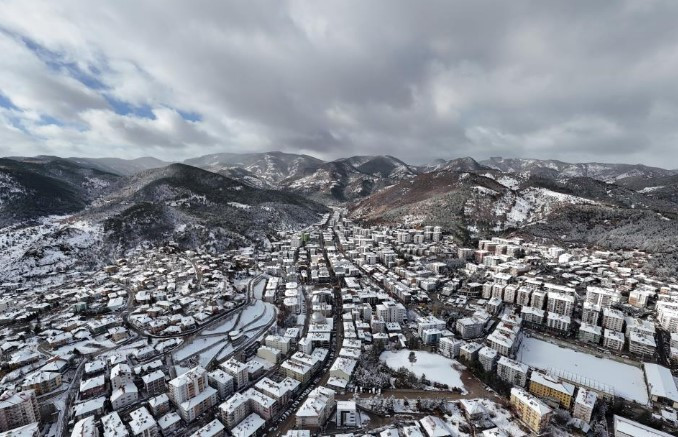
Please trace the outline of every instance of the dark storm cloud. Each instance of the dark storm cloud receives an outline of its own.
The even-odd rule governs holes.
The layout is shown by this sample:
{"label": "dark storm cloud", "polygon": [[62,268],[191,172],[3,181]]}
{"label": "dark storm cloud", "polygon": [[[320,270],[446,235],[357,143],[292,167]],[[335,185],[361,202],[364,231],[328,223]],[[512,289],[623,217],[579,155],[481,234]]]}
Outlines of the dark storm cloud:
{"label": "dark storm cloud", "polygon": [[11,105],[0,105],[0,141],[8,147],[6,154],[37,153],[137,156],[151,153],[167,159],[224,151],[284,150],[317,154],[323,157],[386,153],[414,162],[468,155],[481,158],[495,155],[645,163],[678,167],[678,89],[673,85],[678,72],[678,3],[667,1],[592,2],[588,1],[547,2],[541,1],[407,2],[403,1],[345,2],[143,2],[121,1],[100,6],[83,0],[60,2],[4,1],[0,6],[0,42],[4,52],[14,54],[0,72],[0,93]]}

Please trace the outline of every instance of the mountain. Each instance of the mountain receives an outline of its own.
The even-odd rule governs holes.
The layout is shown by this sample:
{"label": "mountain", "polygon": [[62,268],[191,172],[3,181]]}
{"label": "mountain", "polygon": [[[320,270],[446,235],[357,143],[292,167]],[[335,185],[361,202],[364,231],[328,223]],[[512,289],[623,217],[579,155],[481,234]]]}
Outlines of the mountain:
{"label": "mountain", "polygon": [[70,214],[82,210],[95,199],[109,191],[120,178],[118,175],[95,169],[83,167],[64,159],[45,156],[31,158],[0,158],[0,227],[25,222],[52,215]]}
{"label": "mountain", "polygon": [[[620,185],[611,184],[589,177],[573,177],[562,180],[556,180],[549,177],[521,174],[504,173],[498,170],[486,170],[471,163],[461,166],[457,163],[448,167],[426,173],[387,188],[349,206],[351,215],[355,218],[376,223],[400,223],[416,226],[425,224],[441,226],[464,241],[480,236],[519,231],[528,233],[541,229],[541,225],[566,216],[568,212],[585,210],[597,212],[599,216],[609,215],[614,218],[619,211],[631,211],[629,221],[634,218],[667,221],[674,226],[678,215],[678,203],[668,198],[651,197],[645,193]],[[475,169],[475,171],[456,171],[457,168]],[[647,228],[656,230],[656,225]]]}
{"label": "mountain", "polygon": [[219,172],[233,168],[243,169],[271,186],[275,186],[284,179],[299,177],[321,166],[325,162],[308,155],[302,155],[279,152],[268,152],[266,153],[249,153],[245,154],[227,153],[212,154],[185,160],[184,164],[190,165],[214,172]]}
{"label": "mountain", "polygon": [[414,176],[419,173],[415,166],[411,166],[396,158],[388,155],[379,155],[377,156],[355,156],[337,160],[340,162],[345,162],[349,164],[358,171],[362,173],[377,177],[392,179],[401,179]]}
{"label": "mountain", "polygon": [[392,156],[355,156],[326,162],[310,156],[278,152],[244,154],[224,153],[203,156],[184,161],[184,163],[222,174],[254,187],[263,188],[271,188],[303,195],[326,204],[334,204],[349,201],[366,196],[377,190],[406,178],[415,177],[419,170]]}
{"label": "mountain", "polygon": [[475,172],[483,170],[490,170],[491,168],[483,165],[479,163],[471,157],[460,158],[451,160],[439,166],[437,170],[442,170],[454,172]]}
{"label": "mountain", "polygon": [[280,182],[280,189],[304,195],[323,203],[333,204],[353,201],[369,195],[383,188],[416,176],[417,172],[416,168],[390,156],[356,156],[340,159],[326,163],[300,177],[296,176],[290,177]]}
{"label": "mountain", "polygon": [[89,213],[93,217],[102,217],[107,240],[120,248],[127,248],[144,241],[173,240],[186,245],[213,244],[223,248],[236,240],[243,242],[264,241],[268,235],[284,229],[292,229],[315,222],[327,211],[326,207],[297,195],[274,190],[259,189],[219,174],[183,164],[172,164],[167,167],[145,171],[128,178],[118,189],[101,199]]}
{"label": "mountain", "polygon": [[142,157],[134,159],[106,158],[80,158],[72,157],[66,159],[78,165],[94,169],[123,176],[127,176],[135,174],[145,170],[156,168],[165,167],[171,163],[151,157]]}
{"label": "mountain", "polygon": [[669,176],[676,173],[669,170],[637,164],[577,163],[573,164],[555,160],[546,160],[511,158],[494,157],[479,163],[486,166],[503,172],[545,177],[562,180],[574,177],[587,177],[607,182],[615,182],[629,178],[652,178]]}

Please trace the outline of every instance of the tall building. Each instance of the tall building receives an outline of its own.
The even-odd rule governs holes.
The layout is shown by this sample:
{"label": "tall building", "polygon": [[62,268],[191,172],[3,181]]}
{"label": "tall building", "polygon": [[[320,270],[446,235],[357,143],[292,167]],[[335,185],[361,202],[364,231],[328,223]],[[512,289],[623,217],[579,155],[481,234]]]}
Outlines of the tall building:
{"label": "tall building", "polygon": [[511,390],[510,402],[523,422],[536,434],[541,434],[546,428],[552,415],[552,409],[543,402],[530,394],[521,388],[513,387]]}
{"label": "tall building", "polygon": [[169,386],[170,386],[169,395],[170,399],[176,406],[180,415],[185,421],[189,422],[193,420],[198,416],[212,407],[217,404],[217,390],[209,386],[206,369],[198,366],[170,381]]}
{"label": "tall building", "polygon": [[571,406],[575,390],[575,386],[556,377],[539,371],[533,371],[530,378],[529,392],[541,398],[550,400],[557,401],[562,408],[569,409]]}
{"label": "tall building", "polygon": [[597,399],[597,394],[590,390],[583,388],[579,388],[575,401],[573,412],[573,417],[581,420],[587,423],[591,422],[591,418]]}
{"label": "tall building", "polygon": [[13,393],[7,391],[0,395],[0,431],[6,431],[36,422],[40,422],[40,416],[39,409],[34,390],[21,391],[23,392]]}

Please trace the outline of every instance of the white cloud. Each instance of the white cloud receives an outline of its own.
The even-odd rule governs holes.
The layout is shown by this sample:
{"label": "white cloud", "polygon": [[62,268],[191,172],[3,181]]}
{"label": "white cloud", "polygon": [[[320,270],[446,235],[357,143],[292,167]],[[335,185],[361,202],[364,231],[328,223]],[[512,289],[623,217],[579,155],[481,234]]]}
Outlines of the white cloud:
{"label": "white cloud", "polygon": [[10,0],[0,3],[0,49],[4,60],[0,75],[0,92],[19,108],[0,112],[0,135],[6,155],[36,153],[137,156],[150,153],[168,159],[221,151],[300,150],[328,157],[362,153],[389,153],[418,163],[429,158],[471,155],[480,158],[496,155],[607,161],[637,161],[678,167],[675,118],[678,96],[673,83],[678,72],[678,28],[674,25],[678,4],[670,1],[625,1],[623,6],[579,0],[557,4],[527,1],[431,2],[380,1],[276,2],[136,2],[124,0],[103,4],[84,0],[66,0],[62,2]]}

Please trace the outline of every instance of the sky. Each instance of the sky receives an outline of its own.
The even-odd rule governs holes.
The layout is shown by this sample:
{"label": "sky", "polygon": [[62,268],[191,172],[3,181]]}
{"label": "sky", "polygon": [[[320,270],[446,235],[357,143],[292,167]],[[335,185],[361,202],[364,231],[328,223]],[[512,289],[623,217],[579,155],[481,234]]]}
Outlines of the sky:
{"label": "sky", "polygon": [[211,153],[279,150],[330,159],[354,155],[389,154],[415,164],[466,156],[483,159],[493,156],[561,159],[570,162],[625,162],[678,168],[678,5],[675,0],[597,1],[451,1],[192,1],[1,0],[0,13],[0,156],[48,154],[62,156],[133,158],[146,155],[172,161]]}

